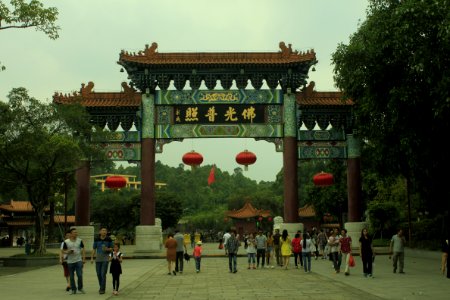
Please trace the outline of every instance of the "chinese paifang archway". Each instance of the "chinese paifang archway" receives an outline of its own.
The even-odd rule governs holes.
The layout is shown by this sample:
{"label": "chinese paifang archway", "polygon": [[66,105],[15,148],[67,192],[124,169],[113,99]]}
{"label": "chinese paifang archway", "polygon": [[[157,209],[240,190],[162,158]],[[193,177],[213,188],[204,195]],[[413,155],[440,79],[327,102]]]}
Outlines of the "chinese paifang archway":
{"label": "chinese paifang archway", "polygon": [[[188,138],[253,138],[274,143],[276,151],[283,152],[284,192],[284,220],[283,227],[292,233],[302,228],[298,215],[297,166],[299,160],[318,158],[346,159],[348,168],[348,229],[351,234],[350,223],[355,224],[355,232],[360,231],[361,207],[360,153],[358,139],[353,136],[351,108],[354,102],[343,99],[341,92],[318,92],[314,90],[314,82],[307,83],[308,71],[317,63],[315,51],[311,50],[304,52],[293,51],[291,45],[280,42],[278,52],[158,53],[156,42],[137,53],[121,52],[118,63],[128,75],[129,83],[122,83],[122,92],[94,92],[94,82],[82,85],[80,91],[67,95],[56,93],[53,97],[54,103],[63,104],[78,102],[85,106],[90,115],[92,123],[102,127],[106,126],[113,132],[108,140],[98,141],[105,151],[105,159],[129,161],[140,161],[142,178],[140,224],[136,229],[136,247],[138,251],[149,252],[160,250],[160,226],[155,223],[155,154],[163,150],[163,144]],[[92,231],[89,218],[89,162],[77,172],[76,226],[81,235],[86,228],[86,237]],[[222,88],[216,89],[218,80]],[[172,82],[175,89],[168,89]],[[203,82],[207,89],[200,89]],[[119,124],[123,131],[117,131]],[[136,131],[130,131],[134,124]],[[237,89],[231,89],[234,83]],[[267,87],[263,89],[264,81]],[[250,82],[252,89],[248,88]]]}

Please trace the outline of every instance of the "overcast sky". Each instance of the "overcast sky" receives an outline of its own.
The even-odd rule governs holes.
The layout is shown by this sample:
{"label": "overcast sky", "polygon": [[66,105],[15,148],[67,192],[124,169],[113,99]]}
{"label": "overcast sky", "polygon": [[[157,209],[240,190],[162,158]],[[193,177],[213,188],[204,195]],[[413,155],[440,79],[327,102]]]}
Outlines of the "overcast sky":
{"label": "overcast sky", "polygon": [[[52,41],[44,34],[33,29],[13,29],[0,31],[0,61],[8,68],[0,74],[0,100],[5,101],[10,90],[15,87],[26,87],[32,96],[43,101],[51,101],[54,92],[71,92],[80,89],[81,83],[93,81],[97,92],[120,91],[122,81],[127,81],[127,74],[119,72],[118,62],[120,50],[135,51],[143,50],[146,44],[158,42],[158,52],[221,52],[278,51],[279,42],[291,43],[293,48],[303,51],[314,48],[318,61],[316,71],[309,74],[309,81],[315,81],[317,91],[335,91],[331,56],[340,42],[347,44],[350,36],[364,19],[367,6],[366,0],[188,0],[49,0],[44,2],[46,6],[56,6],[59,11],[60,38]],[[256,163],[244,174],[255,180],[273,181],[282,167],[282,154],[275,152],[275,144],[251,139],[189,139],[182,142],[174,142],[164,146],[164,152],[155,158],[170,166],[177,166],[181,161],[183,154],[193,149],[204,156],[204,164],[216,164],[220,169],[231,172],[239,166],[235,161],[236,154],[246,149],[255,153],[257,157]]]}

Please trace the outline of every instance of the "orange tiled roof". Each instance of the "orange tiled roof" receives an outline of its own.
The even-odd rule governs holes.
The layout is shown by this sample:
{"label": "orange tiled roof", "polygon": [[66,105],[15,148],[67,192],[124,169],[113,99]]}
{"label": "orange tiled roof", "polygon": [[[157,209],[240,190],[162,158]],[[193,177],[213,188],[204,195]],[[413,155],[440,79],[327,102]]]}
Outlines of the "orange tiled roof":
{"label": "orange tiled roof", "polygon": [[74,92],[71,94],[54,93],[53,98],[53,102],[59,104],[70,104],[79,103],[83,106],[88,107],[121,107],[140,106],[141,100],[141,94],[137,92],[134,88],[128,86],[126,82],[122,83],[123,92],[93,92],[94,82],[89,82],[87,86],[83,82],[80,92]]}
{"label": "orange tiled roof", "polygon": [[[32,212],[33,210],[33,208],[30,202],[28,201],[16,201],[12,200],[11,199],[10,204],[2,204],[0,205],[0,209],[13,212]],[[50,210],[48,209],[50,208],[46,208],[46,211]]]}
{"label": "orange tiled roof", "polygon": [[[12,220],[5,220],[6,224],[9,226],[34,226],[35,222],[33,218],[23,218],[17,217],[19,218],[15,218]],[[58,224],[64,223],[64,216],[58,215],[54,217],[54,222]],[[76,223],[75,222],[75,216],[73,215],[69,215],[71,216],[67,216],[67,223],[72,224]],[[44,224],[47,225],[49,224],[49,220],[44,220]]]}
{"label": "orange tiled roof", "polygon": [[336,105],[341,106],[345,106],[352,105],[355,103],[350,99],[344,99],[342,92],[335,91],[327,92],[318,92],[314,90],[315,83],[312,80],[309,85],[301,92],[296,94],[297,103],[302,106],[312,106],[319,105],[334,106]]}
{"label": "orange tiled roof", "polygon": [[246,202],[244,206],[241,209],[237,210],[228,211],[226,212],[226,216],[233,218],[237,218],[241,219],[254,217],[258,216],[267,217],[271,215],[271,212],[268,210],[260,210],[255,208],[248,202]]}
{"label": "orange tiled roof", "polygon": [[298,209],[298,215],[301,217],[306,218],[311,217],[315,217],[316,215],[316,213],[314,207],[311,205],[306,205]]}
{"label": "orange tiled roof", "polygon": [[149,48],[147,44],[145,49],[136,53],[127,52],[122,50],[120,54],[119,65],[123,62],[129,62],[152,65],[175,65],[179,64],[188,65],[205,65],[210,64],[219,65],[217,64],[226,65],[247,64],[254,65],[263,64],[280,65],[291,65],[302,62],[309,61],[316,61],[316,56],[314,50],[309,50],[302,53],[292,50],[290,43],[287,47],[284,42],[279,42],[280,51],[276,52],[218,52],[208,53],[204,52],[182,53],[161,53],[157,52],[158,43],[153,43]]}

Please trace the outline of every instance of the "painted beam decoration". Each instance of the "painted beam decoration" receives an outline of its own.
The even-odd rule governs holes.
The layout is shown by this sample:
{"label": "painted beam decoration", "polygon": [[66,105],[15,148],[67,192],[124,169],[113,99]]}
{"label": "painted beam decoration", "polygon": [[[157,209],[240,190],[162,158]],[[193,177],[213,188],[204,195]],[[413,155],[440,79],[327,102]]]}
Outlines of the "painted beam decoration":
{"label": "painted beam decoration", "polygon": [[298,142],[298,159],[302,160],[303,159],[347,159],[347,147],[346,142],[342,141],[338,142],[335,141],[331,142],[314,142],[309,141],[305,142]]}
{"label": "painted beam decoration", "polygon": [[346,136],[343,130],[338,130],[333,129],[329,130],[298,130],[298,136],[297,134],[298,141],[344,141],[346,140]]}
{"label": "painted beam decoration", "polygon": [[155,105],[171,105],[182,104],[186,105],[205,104],[283,104],[283,92],[280,90],[183,90],[179,91],[175,90],[157,90],[155,93]]}
{"label": "painted beam decoration", "polygon": [[140,132],[136,131],[111,131],[113,132],[108,132],[106,133],[102,136],[93,140],[94,142],[125,143],[140,143]]}
{"label": "painted beam decoration", "polygon": [[139,161],[141,158],[141,143],[103,143],[99,145],[104,153],[106,159],[110,160],[119,161]]}
{"label": "painted beam decoration", "polygon": [[235,124],[225,125],[221,124],[217,125],[201,124],[195,124],[173,125],[168,124],[166,125],[156,125],[155,132],[155,138],[189,138],[193,137],[198,138],[228,137],[235,138],[244,138],[251,137],[249,138],[272,137],[274,138],[279,137],[283,137],[283,124]]}

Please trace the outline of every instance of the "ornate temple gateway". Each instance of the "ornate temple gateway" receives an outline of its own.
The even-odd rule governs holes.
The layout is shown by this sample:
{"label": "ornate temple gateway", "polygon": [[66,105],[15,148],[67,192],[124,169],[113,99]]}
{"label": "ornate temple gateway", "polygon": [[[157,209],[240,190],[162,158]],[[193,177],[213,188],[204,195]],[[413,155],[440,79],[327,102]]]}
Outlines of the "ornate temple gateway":
{"label": "ornate temple gateway", "polygon": [[[163,145],[175,140],[179,141],[186,138],[253,138],[274,143],[276,151],[283,152],[284,188],[284,226],[290,233],[302,228],[298,215],[297,167],[300,160],[315,158],[346,159],[348,168],[348,220],[356,226],[354,231],[360,231],[361,210],[360,201],[361,193],[359,147],[358,140],[353,136],[352,119],[352,100],[343,100],[340,92],[318,92],[314,90],[314,82],[307,83],[308,72],[317,63],[315,51],[297,52],[281,41],[277,52],[159,53],[157,44],[153,43],[137,53],[121,52],[118,63],[128,75],[129,83],[122,83],[123,92],[113,93],[96,93],[92,82],[82,85],[80,92],[66,95],[56,93],[53,97],[54,103],[63,104],[78,102],[85,106],[91,117],[91,122],[101,127],[107,126],[112,133],[108,140],[99,141],[105,152],[105,159],[141,162],[142,189],[140,226],[136,227],[136,244],[139,251],[159,250],[160,226],[155,223],[155,154],[163,150]],[[89,162],[77,172],[77,185],[76,224],[79,232],[85,227],[88,235],[91,230],[89,224]],[[345,224],[350,233],[352,225]],[[122,131],[116,131],[120,124]],[[130,131],[134,124],[136,131]]]}

